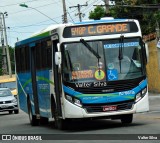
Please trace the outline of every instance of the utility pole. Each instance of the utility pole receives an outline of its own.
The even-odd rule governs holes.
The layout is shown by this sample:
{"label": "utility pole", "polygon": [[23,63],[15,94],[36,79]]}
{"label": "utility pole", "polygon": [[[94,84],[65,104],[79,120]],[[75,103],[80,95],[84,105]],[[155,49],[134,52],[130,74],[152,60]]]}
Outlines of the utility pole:
{"label": "utility pole", "polygon": [[105,0],[106,13],[107,14],[109,14],[109,0]]}
{"label": "utility pole", "polygon": [[[103,0],[104,4],[105,2],[106,11],[106,15],[110,14],[109,13],[109,1],[111,0]],[[102,6],[102,5],[101,4],[101,6]]]}
{"label": "utility pole", "polygon": [[6,11],[5,13],[0,13],[2,15],[3,25],[4,34],[4,38],[6,45],[6,51],[7,57],[8,69],[9,75],[11,79],[12,76],[11,64],[10,57],[9,50],[7,36],[6,27],[4,14],[7,15]]}
{"label": "utility pole", "polygon": [[156,19],[156,30],[157,40],[158,42],[160,37],[160,33],[159,24],[157,20]]}
{"label": "utility pole", "polygon": [[79,21],[82,22],[82,18],[81,7],[86,6],[88,6],[87,2],[85,5],[76,4],[78,5],[76,6],[72,6],[68,8],[77,8],[78,10],[77,16],[78,14],[79,16]]}
{"label": "utility pole", "polygon": [[106,16],[110,16],[109,11],[109,7],[113,5],[115,5],[115,0],[101,0],[106,4],[102,5],[92,5],[95,6],[103,6],[104,7],[105,5],[106,11]]}
{"label": "utility pole", "polygon": [[67,15],[66,6],[65,0],[62,0],[63,6],[63,11],[64,15],[61,17],[63,18],[62,22],[64,23],[68,23]]}
{"label": "utility pole", "polygon": [[7,63],[6,54],[6,50],[4,44],[4,38],[3,27],[3,23],[2,19],[3,19],[0,14],[0,24],[1,38],[2,52],[2,60],[1,58],[2,62],[2,72],[3,74],[7,74]]}

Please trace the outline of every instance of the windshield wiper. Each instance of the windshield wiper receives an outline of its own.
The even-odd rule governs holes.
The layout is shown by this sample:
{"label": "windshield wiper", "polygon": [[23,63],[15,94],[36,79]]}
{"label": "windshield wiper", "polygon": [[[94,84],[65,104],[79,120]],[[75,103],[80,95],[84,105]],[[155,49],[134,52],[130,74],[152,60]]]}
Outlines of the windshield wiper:
{"label": "windshield wiper", "polygon": [[118,55],[120,69],[120,74],[121,72],[121,67],[122,69],[121,65],[122,66],[121,64],[121,60],[123,59],[123,55],[124,41],[124,36],[122,35],[120,36],[119,45],[119,57]]}
{"label": "windshield wiper", "polygon": [[98,52],[98,44],[97,47],[97,53],[84,39],[80,39],[80,41],[86,48],[87,46],[87,48],[98,60],[98,69],[99,77],[101,75],[100,64],[100,62],[99,61],[101,57]]}
{"label": "windshield wiper", "polygon": [[68,56],[67,65],[69,60],[69,66],[71,71],[73,71],[73,68],[71,60],[70,55],[68,50],[66,50],[67,58]]}
{"label": "windshield wiper", "polygon": [[100,59],[101,58],[99,54],[87,43],[84,39],[80,39],[80,41],[86,48],[87,46],[87,48],[91,53],[97,57],[97,59]]}

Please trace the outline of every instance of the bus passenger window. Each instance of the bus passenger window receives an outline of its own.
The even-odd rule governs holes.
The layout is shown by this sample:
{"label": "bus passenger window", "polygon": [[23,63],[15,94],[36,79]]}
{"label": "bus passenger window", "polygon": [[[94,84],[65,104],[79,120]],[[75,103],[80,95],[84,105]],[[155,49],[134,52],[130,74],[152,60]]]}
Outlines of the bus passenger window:
{"label": "bus passenger window", "polygon": [[36,69],[39,70],[41,69],[41,43],[37,43],[36,46]]}
{"label": "bus passenger window", "polygon": [[46,48],[47,54],[47,67],[50,68],[52,67],[52,44],[51,40],[50,40],[46,41],[47,50]]}
{"label": "bus passenger window", "polygon": [[52,66],[52,50],[50,46],[48,49],[47,47],[47,64],[48,68],[51,68]]}
{"label": "bus passenger window", "polygon": [[52,49],[51,40],[45,40],[41,42],[41,60],[42,60],[41,64],[41,68],[44,69],[51,68],[52,66]]}

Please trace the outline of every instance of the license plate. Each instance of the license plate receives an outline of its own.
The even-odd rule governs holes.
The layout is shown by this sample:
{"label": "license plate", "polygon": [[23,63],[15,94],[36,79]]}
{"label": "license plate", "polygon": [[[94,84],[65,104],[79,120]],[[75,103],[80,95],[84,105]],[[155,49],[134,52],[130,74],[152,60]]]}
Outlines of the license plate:
{"label": "license plate", "polygon": [[113,111],[117,110],[117,106],[103,106],[103,111],[105,112],[109,111]]}

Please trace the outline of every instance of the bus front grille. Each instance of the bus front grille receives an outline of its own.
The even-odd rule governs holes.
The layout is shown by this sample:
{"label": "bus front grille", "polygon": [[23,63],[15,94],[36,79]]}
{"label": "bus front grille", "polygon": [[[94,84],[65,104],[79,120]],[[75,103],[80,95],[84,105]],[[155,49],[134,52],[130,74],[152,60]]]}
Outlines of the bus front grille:
{"label": "bus front grille", "polygon": [[98,105],[94,104],[88,105],[90,104],[86,105],[83,105],[83,107],[88,113],[101,112],[112,112],[110,111],[104,111],[104,107],[107,106],[116,106],[117,109],[115,111],[123,110],[127,110],[132,109],[133,105],[134,105],[134,101],[130,101],[128,102],[118,103],[106,104]]}

